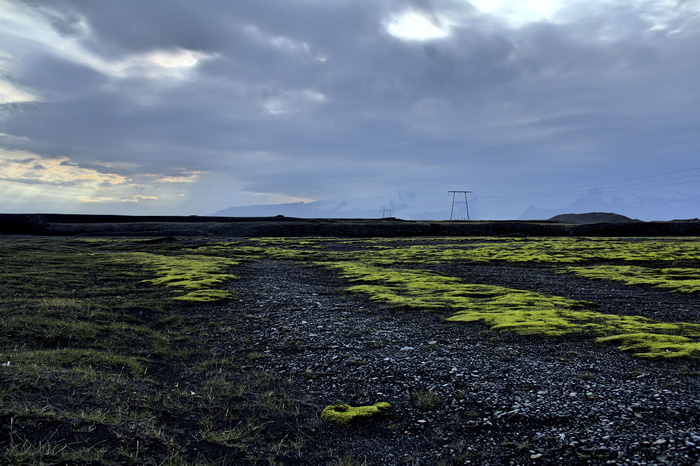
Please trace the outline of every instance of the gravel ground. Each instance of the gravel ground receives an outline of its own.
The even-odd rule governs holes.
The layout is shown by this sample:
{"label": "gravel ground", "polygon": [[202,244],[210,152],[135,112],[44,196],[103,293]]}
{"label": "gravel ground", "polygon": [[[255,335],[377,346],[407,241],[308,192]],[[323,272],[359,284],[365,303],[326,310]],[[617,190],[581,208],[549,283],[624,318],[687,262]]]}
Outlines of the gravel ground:
{"label": "gravel ground", "polygon": [[[235,273],[241,277],[230,285],[240,298],[211,317],[221,322],[222,328],[236,326],[235,333],[219,335],[218,343],[224,351],[234,351],[241,340],[258,355],[251,364],[289,379],[299,399],[313,399],[313,405],[303,404],[304,415],[313,421],[318,451],[340,451],[373,465],[414,464],[661,464],[700,465],[700,365],[697,361],[655,362],[640,360],[587,339],[545,339],[490,332],[481,324],[449,323],[437,314],[392,309],[342,291],[347,284],[324,269],[283,261],[263,261],[240,266]],[[534,266],[438,266],[435,268],[475,283],[487,283],[527,289],[596,302],[604,312],[641,314],[661,320],[698,319],[698,297],[580,279]],[[349,427],[319,421],[320,410],[326,405],[341,402],[357,406],[381,401],[392,403],[392,408],[381,417]]]}

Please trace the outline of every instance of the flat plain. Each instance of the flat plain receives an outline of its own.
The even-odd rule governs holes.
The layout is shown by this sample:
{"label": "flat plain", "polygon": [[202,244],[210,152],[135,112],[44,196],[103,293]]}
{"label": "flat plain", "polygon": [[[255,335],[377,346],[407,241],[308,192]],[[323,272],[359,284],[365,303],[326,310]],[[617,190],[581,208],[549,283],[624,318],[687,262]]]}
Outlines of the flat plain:
{"label": "flat plain", "polygon": [[696,464],[700,459],[700,240],[690,237],[424,237],[402,238],[278,237],[256,238],[62,238],[1,236],[0,313],[0,463],[13,464]]}

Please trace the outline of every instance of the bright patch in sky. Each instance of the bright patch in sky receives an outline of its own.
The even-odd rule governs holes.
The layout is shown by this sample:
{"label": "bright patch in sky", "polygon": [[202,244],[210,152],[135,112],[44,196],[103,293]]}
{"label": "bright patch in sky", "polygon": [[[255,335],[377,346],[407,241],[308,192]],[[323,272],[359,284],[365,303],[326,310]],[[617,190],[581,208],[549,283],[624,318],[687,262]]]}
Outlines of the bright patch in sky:
{"label": "bright patch in sky", "polygon": [[9,82],[0,80],[0,103],[28,102],[37,100],[37,98],[31,94],[15,86]]}
{"label": "bright patch in sky", "polygon": [[107,173],[101,173],[91,169],[80,168],[74,164],[66,157],[56,158],[44,158],[24,151],[8,151],[0,149],[0,180],[32,184],[72,185],[90,183],[88,184],[113,185],[122,184],[130,180],[120,175]]}
{"label": "bright patch in sky", "polygon": [[[155,201],[162,198],[187,195],[171,193],[172,189],[182,190],[182,184],[196,182],[202,172],[184,171],[179,175],[139,175],[128,177],[115,173],[110,173],[113,163],[99,163],[100,169],[83,168],[67,157],[47,158],[30,152],[6,150],[0,148],[0,183],[4,183],[5,194],[12,194],[8,199],[17,200],[37,192],[51,193],[47,197],[46,205],[64,200],[86,204],[119,203],[140,203],[144,201]],[[153,191],[147,194],[143,191]]]}
{"label": "bright patch in sky", "polygon": [[393,36],[405,40],[410,40],[423,41],[444,38],[450,35],[450,31],[437,26],[420,14],[413,12],[407,12],[399,16],[393,18],[386,26],[387,32]]}
{"label": "bright patch in sky", "polygon": [[185,79],[188,73],[204,59],[215,57],[205,53],[183,49],[174,50],[156,50],[144,54],[134,55],[113,63],[106,62],[102,68],[107,72],[117,77],[142,77],[156,79],[168,77],[173,78]]}
{"label": "bright patch in sky", "polygon": [[544,21],[548,21],[552,19],[554,15],[566,2],[562,0],[540,0],[536,1],[526,0],[471,0],[470,3],[483,13],[489,14],[503,18],[511,24],[517,26],[531,22]]}
{"label": "bright patch in sky", "polygon": [[175,51],[157,51],[145,56],[145,59],[153,63],[161,66],[170,68],[177,67],[191,67],[196,65],[203,58],[207,55],[189,50],[180,49]]}

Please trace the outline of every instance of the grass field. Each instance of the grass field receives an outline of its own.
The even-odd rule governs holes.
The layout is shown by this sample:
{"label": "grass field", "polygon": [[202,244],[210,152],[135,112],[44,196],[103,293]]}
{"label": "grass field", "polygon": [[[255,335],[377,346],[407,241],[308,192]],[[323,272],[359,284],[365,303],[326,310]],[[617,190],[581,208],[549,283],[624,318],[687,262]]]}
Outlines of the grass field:
{"label": "grass field", "polygon": [[[262,260],[293,261],[316,267],[347,281],[346,291],[407,312],[437,312],[456,322],[477,322],[494,331],[559,338],[569,336],[612,344],[639,357],[651,359],[697,359],[700,355],[700,325],[698,321],[660,322],[645,316],[617,315],[595,311],[589,303],[523,289],[476,284],[428,269],[431,264],[531,263],[573,276],[700,296],[700,241],[695,238],[630,239],[576,238],[522,239],[494,238],[404,239],[263,238],[226,241],[199,239],[79,239],[3,237],[0,241],[0,464],[53,464],[63,462],[85,464],[203,464],[241,461],[279,463],[311,454],[315,424],[300,415],[300,406],[315,401],[290,397],[286,378],[257,369],[249,352],[230,352],[225,356],[208,343],[219,329],[213,328],[209,315],[237,298],[225,286],[236,279],[238,265]],[[338,464],[344,464],[339,451],[318,452],[324,459],[338,455]]]}

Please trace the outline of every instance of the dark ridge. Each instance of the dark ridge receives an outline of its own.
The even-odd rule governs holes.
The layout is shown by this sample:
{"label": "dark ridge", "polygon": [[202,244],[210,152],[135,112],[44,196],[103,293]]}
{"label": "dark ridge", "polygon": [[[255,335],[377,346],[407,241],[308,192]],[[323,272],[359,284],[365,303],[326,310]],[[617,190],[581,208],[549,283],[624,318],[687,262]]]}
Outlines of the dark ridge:
{"label": "dark ridge", "polygon": [[700,224],[697,220],[664,222],[642,222],[638,221],[591,223],[564,223],[556,221],[408,221],[397,219],[305,219],[279,216],[273,217],[224,217],[81,215],[45,214],[0,214],[0,234],[12,234],[58,236],[116,236],[139,237],[178,237],[182,236],[219,237],[301,236],[372,237],[453,236],[700,236]]}

